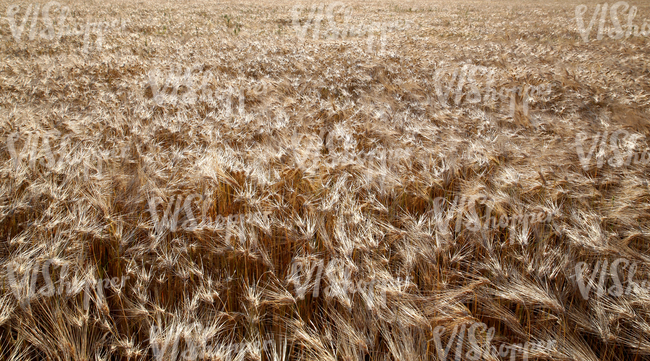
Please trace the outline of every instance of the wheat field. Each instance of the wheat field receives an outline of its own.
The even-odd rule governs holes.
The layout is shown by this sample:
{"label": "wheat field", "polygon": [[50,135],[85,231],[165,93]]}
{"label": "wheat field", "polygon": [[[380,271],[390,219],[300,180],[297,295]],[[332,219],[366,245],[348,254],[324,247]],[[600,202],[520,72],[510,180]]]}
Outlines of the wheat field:
{"label": "wheat field", "polygon": [[650,189],[648,185],[650,97],[650,3],[493,1],[257,2],[247,1],[106,1],[0,2],[0,281],[0,360],[650,360]]}

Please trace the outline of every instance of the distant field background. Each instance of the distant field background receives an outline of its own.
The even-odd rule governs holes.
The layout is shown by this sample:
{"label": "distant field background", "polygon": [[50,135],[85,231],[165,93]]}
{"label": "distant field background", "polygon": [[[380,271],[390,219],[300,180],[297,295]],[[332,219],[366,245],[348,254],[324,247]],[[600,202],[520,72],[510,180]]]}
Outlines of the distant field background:
{"label": "distant field background", "polygon": [[[85,27],[87,22],[110,22],[99,48],[96,34],[67,36],[50,40],[39,35],[45,27],[39,16],[32,41],[30,15],[18,40],[5,17],[0,23],[0,219],[0,359],[13,360],[440,360],[456,326],[484,323],[473,342],[490,351],[491,346],[553,340],[553,348],[502,356],[490,352],[470,354],[470,337],[449,344],[447,359],[616,360],[643,360],[650,357],[650,289],[624,294],[585,294],[576,280],[576,267],[585,261],[588,277],[601,264],[623,258],[636,267],[635,281],[649,278],[650,198],[648,162],[616,163],[616,150],[641,153],[648,148],[650,89],[650,37],[596,38],[600,16],[585,43],[574,21],[576,5],[588,5],[584,20],[589,23],[598,2],[530,1],[342,2],[359,34],[314,39],[312,26],[301,38],[293,24],[292,7],[303,4],[298,25],[303,26],[313,3],[228,1],[120,2],[58,2],[71,10],[65,22]],[[467,102],[471,84],[452,87],[445,106],[435,90],[464,68],[494,69],[493,88],[545,88],[529,99],[483,101],[486,76],[480,76],[481,102]],[[472,220],[549,213],[553,220],[505,227],[470,227]],[[230,219],[224,226],[190,228],[184,201],[198,194],[188,205],[195,216]],[[15,24],[20,27],[29,3],[0,1],[0,16],[16,5]],[[75,280],[92,284],[111,278],[126,279],[122,287],[67,287]],[[584,154],[608,132],[584,168],[575,140],[585,135]],[[333,292],[344,284],[376,285],[371,292]],[[650,18],[650,3],[629,1],[639,9],[634,24]],[[615,287],[612,274],[598,272],[592,283]],[[618,143],[606,138],[619,131],[631,135]],[[334,17],[335,29],[344,30],[343,11]],[[310,266],[312,282],[321,271],[322,282],[302,283]],[[160,220],[167,209],[179,222]],[[620,279],[630,281],[627,268],[620,266]],[[188,68],[192,83],[179,83]],[[325,16],[320,30],[323,35],[330,26]],[[450,211],[462,198],[473,200]],[[195,98],[180,96],[202,88]],[[48,291],[48,278],[57,287]]]}

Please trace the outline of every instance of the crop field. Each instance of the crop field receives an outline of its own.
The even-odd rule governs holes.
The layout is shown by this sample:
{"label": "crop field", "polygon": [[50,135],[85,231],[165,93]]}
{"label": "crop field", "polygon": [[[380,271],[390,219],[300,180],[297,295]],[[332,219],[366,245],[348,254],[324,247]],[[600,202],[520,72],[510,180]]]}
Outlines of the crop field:
{"label": "crop field", "polygon": [[229,1],[0,1],[0,360],[132,361],[243,360],[650,360],[650,2],[544,1],[337,1],[327,2]]}

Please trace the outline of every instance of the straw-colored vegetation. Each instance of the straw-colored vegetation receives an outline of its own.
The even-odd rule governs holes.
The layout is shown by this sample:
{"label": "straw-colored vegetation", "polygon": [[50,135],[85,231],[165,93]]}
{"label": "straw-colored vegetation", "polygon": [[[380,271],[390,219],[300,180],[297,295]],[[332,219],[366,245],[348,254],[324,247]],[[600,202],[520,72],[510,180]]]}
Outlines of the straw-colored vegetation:
{"label": "straw-colored vegetation", "polygon": [[[360,2],[348,4],[351,26],[389,23],[382,50],[380,32],[316,39],[311,28],[301,40],[292,24],[292,3],[189,1],[117,1],[69,2],[69,24],[127,19],[124,28],[105,31],[102,48],[84,47],[83,35],[51,39],[30,36],[31,17],[17,42],[6,19],[0,22],[0,243],[2,290],[0,301],[0,358],[10,360],[180,360],[187,359],[292,360],[440,360],[433,333],[437,326],[447,327],[441,341],[445,347],[455,325],[482,322],[495,330],[491,345],[556,340],[554,347],[525,355],[530,359],[569,360],[642,360],[650,356],[650,294],[647,289],[622,295],[590,293],[585,300],[575,276],[576,265],[586,261],[586,278],[598,263],[623,258],[636,265],[635,281],[649,278],[650,194],[647,162],[596,164],[616,154],[609,142],[596,150],[586,170],[575,147],[577,134],[585,132],[584,150],[587,154],[597,133],[627,130],[639,154],[648,147],[649,38],[582,40],[574,21],[576,2]],[[549,90],[529,99],[527,115],[519,95],[511,118],[510,99],[470,103],[452,93],[443,107],[435,89],[467,64],[494,69],[494,88],[542,86]],[[467,225],[489,212],[496,217],[536,213],[552,214],[552,221],[477,229]],[[181,200],[200,194],[187,204],[197,218],[242,215],[230,224],[191,227]],[[165,83],[172,71],[182,74],[190,68],[194,84],[178,84],[177,95],[199,88],[196,99],[179,100]],[[318,296],[296,264],[326,265]],[[372,292],[335,292],[337,275],[347,272],[353,285],[375,282]],[[175,230],[170,222],[157,225],[149,207],[158,198],[158,218],[167,209],[180,210]],[[103,284],[101,288],[82,285],[113,277],[125,278],[124,287]],[[639,3],[636,25],[650,17],[650,7]],[[14,21],[20,26],[29,2],[21,2]],[[619,266],[619,276],[626,285],[629,267]],[[486,346],[486,332],[477,332],[476,343]],[[2,16],[14,3],[3,0],[0,5]],[[605,287],[614,285],[611,276],[604,273]],[[468,201],[452,210],[455,200],[477,198]],[[449,200],[436,211],[438,196]],[[596,7],[588,3],[587,23]],[[343,30],[342,11],[334,19]],[[457,357],[454,342],[447,358]],[[488,75],[476,80],[482,90]],[[34,278],[36,295],[28,293]],[[632,145],[620,142],[621,153]],[[295,289],[308,288],[301,298]],[[466,336],[463,360],[470,344]],[[57,289],[47,290],[49,278]]]}

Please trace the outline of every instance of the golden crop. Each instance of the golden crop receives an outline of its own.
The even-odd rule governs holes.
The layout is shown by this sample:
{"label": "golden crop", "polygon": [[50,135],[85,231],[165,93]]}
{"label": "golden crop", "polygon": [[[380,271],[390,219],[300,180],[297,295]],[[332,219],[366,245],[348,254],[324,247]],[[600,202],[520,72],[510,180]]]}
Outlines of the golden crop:
{"label": "golden crop", "polygon": [[[472,1],[269,2],[235,1],[105,1],[13,2],[0,0],[0,261],[0,360],[498,360],[642,360],[650,357],[650,292],[640,285],[631,292],[607,292],[614,285],[643,284],[650,270],[650,202],[648,149],[650,88],[648,25],[650,6],[640,0],[619,5],[594,2]],[[495,346],[505,345],[512,351],[504,357]]]}

